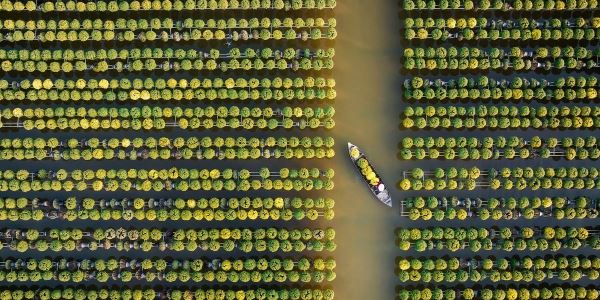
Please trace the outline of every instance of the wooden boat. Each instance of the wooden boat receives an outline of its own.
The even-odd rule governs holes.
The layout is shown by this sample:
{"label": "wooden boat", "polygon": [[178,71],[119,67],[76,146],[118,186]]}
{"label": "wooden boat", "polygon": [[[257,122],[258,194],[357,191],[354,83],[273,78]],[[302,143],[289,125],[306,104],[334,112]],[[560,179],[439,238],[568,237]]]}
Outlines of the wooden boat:
{"label": "wooden boat", "polygon": [[362,151],[358,147],[351,143],[348,143],[348,149],[350,158],[355,166],[360,172],[361,176],[368,186],[370,190],[376,198],[387,206],[392,207],[392,201],[391,197],[387,188],[383,182],[380,177],[373,168],[372,165]]}

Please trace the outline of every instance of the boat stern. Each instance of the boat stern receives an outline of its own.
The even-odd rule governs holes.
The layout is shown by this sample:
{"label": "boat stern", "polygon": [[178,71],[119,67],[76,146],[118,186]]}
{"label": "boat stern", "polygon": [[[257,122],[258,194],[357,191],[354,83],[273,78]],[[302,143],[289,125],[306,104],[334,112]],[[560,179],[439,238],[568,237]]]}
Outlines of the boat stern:
{"label": "boat stern", "polygon": [[392,200],[390,197],[388,200],[384,202],[385,204],[391,208],[392,208]]}

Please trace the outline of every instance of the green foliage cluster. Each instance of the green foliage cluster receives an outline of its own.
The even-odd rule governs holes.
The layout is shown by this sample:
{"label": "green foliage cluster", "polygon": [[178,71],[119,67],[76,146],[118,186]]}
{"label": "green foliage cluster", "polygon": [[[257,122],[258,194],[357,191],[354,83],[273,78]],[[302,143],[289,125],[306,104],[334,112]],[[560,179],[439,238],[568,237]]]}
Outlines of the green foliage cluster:
{"label": "green foliage cluster", "polygon": [[404,20],[404,37],[408,40],[418,39],[423,40],[429,39],[442,41],[456,39],[463,41],[475,40],[480,43],[486,40],[496,41],[501,40],[526,41],[526,40],[543,41],[573,40],[590,42],[600,38],[600,18],[550,19],[534,19],[525,17],[517,19],[499,19],[490,21],[486,18],[433,18],[408,18]]}
{"label": "green foliage cluster", "polygon": [[514,76],[510,79],[499,79],[487,76],[471,77],[461,76],[450,79],[414,77],[410,79],[406,79],[404,83],[404,95],[407,100],[428,101],[435,101],[444,102],[449,100],[498,101],[521,101],[525,103],[533,101],[552,101],[556,102],[577,100],[591,102],[597,98],[599,88],[597,75],[579,76],[559,76],[553,80],[548,80],[543,78]]}
{"label": "green foliage cluster", "polygon": [[131,42],[136,40],[142,42],[159,40],[174,43],[183,41],[216,40],[244,41],[257,39],[266,40],[293,40],[300,39],[304,41],[324,39],[333,40],[338,33],[335,29],[336,21],[332,18],[326,21],[322,18],[288,18],[282,19],[276,18],[226,19],[194,19],[174,20],[170,18],[136,19],[127,19],[119,18],[115,20],[89,19],[80,19],[38,20],[14,20],[8,19],[0,24],[0,29],[8,32],[4,35],[0,35],[0,41],[9,42],[34,41],[47,42],[71,42],[110,41]]}
{"label": "green foliage cluster", "polygon": [[333,138],[316,136],[312,137],[269,137],[265,138],[251,137],[202,137],[164,137],[156,137],[117,138],[104,139],[94,138],[81,139],[72,138],[61,142],[56,138],[28,138],[0,139],[0,160],[42,160],[46,159],[59,160],[142,160],[146,159],[159,160],[177,159],[188,160],[205,160],[254,159],[271,158],[282,159],[305,158],[331,158],[335,155]]}
{"label": "green foliage cluster", "polygon": [[335,52],[333,48],[312,50],[291,48],[277,49],[268,47],[260,49],[246,48],[247,49],[231,48],[228,53],[222,53],[216,48],[199,51],[195,49],[177,48],[102,48],[97,50],[87,49],[74,50],[70,49],[39,50],[19,49],[0,49],[0,68],[5,72],[37,72],[66,73],[91,71],[95,73],[103,73],[115,70],[119,72],[137,72],[161,70],[165,71],[196,71],[205,70],[212,71],[219,70],[223,72],[230,70],[316,70],[330,70],[334,67],[333,58]]}
{"label": "green foliage cluster", "polygon": [[76,80],[51,79],[47,78],[26,79],[10,82],[4,79],[0,79],[0,101],[13,101],[22,100],[34,102],[40,101],[65,102],[74,101],[93,102],[106,102],[145,101],[150,100],[155,101],[208,100],[212,101],[221,100],[240,100],[244,101],[257,100],[333,100],[336,95],[334,79],[319,77],[296,77],[252,78],[248,79],[240,77],[236,78],[194,78],[190,79],[160,78],[155,79],[148,78],[94,79],[88,79],[80,78]]}
{"label": "green foliage cluster", "polygon": [[16,260],[6,259],[1,262],[7,268],[0,271],[0,281],[11,283],[28,281],[35,282],[56,279],[62,283],[101,282],[113,281],[125,283],[134,280],[139,280],[147,282],[179,282],[184,283],[189,282],[198,283],[202,282],[235,283],[284,283],[288,282],[317,283],[335,280],[335,260],[318,258],[310,259],[306,258],[288,259],[267,258],[249,259],[218,259],[210,261],[206,259],[181,260],[149,258],[141,260],[123,258],[77,260],[69,258],[64,258],[59,260],[26,258]]}
{"label": "green foliage cluster", "polygon": [[336,0],[293,0],[289,1],[279,0],[175,0],[110,0],[88,1],[71,0],[47,1],[38,2],[30,0],[3,0],[0,6],[0,11],[12,12],[13,11],[37,11],[46,13],[55,11],[62,12],[125,12],[148,11],[168,12],[214,10],[283,10],[287,11],[292,10],[314,10],[331,9],[336,6]]}
{"label": "green foliage cluster", "polygon": [[163,295],[173,300],[210,300],[229,299],[252,300],[312,300],[316,299],[325,300],[334,300],[334,291],[330,289],[300,289],[296,288],[266,289],[261,288],[251,289],[173,289],[164,290],[159,288],[134,289],[118,287],[114,287],[98,289],[93,287],[77,288],[43,288],[35,289],[12,287],[14,288],[0,290],[0,296],[5,299],[44,300],[64,299],[83,300],[93,299],[104,300],[129,300],[133,299],[146,300],[155,300]]}
{"label": "green foliage cluster", "polygon": [[153,191],[157,192],[165,190],[188,191],[218,191],[279,190],[294,191],[311,190],[331,190],[334,185],[332,179],[335,172],[331,169],[321,170],[317,168],[307,168],[270,170],[266,167],[256,171],[245,169],[193,169],[172,167],[168,169],[73,169],[67,171],[66,169],[48,170],[43,169],[33,172],[24,169],[0,171],[0,190],[17,192],[44,191],[82,191],[90,189],[94,191]]}
{"label": "green foliage cluster", "polygon": [[398,263],[398,276],[402,282],[443,283],[483,282],[485,281],[509,283],[538,283],[546,280],[557,279],[564,282],[575,282],[581,280],[597,280],[600,274],[600,258],[593,256],[579,256],[554,255],[550,256],[517,256],[502,258],[490,257],[461,258],[457,257],[435,258],[424,257],[408,259],[400,259]]}
{"label": "green foliage cluster", "polygon": [[535,52],[530,52],[521,47],[481,49],[481,47],[428,47],[406,48],[403,53],[404,68],[408,70],[494,70],[498,71],[507,70],[511,72],[521,72],[537,70],[551,71],[555,69],[586,70],[593,70],[598,66],[597,58],[600,54],[600,48],[574,47],[570,46],[562,47],[557,46],[551,47],[537,47]]}
{"label": "green foliage cluster", "polygon": [[598,0],[593,0],[589,1],[583,0],[496,0],[436,0],[432,1],[420,0],[403,0],[403,9],[408,11],[415,10],[463,10],[472,11],[476,10],[483,11],[493,11],[500,10],[504,12],[515,11],[545,11],[556,12],[572,10],[579,10],[594,9],[598,8]]}
{"label": "green foliage cluster", "polygon": [[591,219],[595,219],[599,216],[597,200],[586,197],[579,197],[572,199],[564,197],[530,197],[482,198],[434,197],[414,197],[403,200],[403,205],[411,220],[434,220],[438,221],[451,220],[465,220],[469,218],[477,218],[481,220],[516,220],[522,218],[527,220],[548,217],[552,217],[558,220]]}
{"label": "green foliage cluster", "polygon": [[198,251],[225,252],[241,251],[245,253],[255,252],[278,253],[300,252],[307,251],[335,251],[336,245],[333,241],[336,232],[331,228],[323,229],[317,229],[306,228],[302,229],[252,228],[189,229],[165,230],[154,228],[121,228],[97,228],[89,230],[78,228],[52,229],[41,230],[31,229],[4,229],[0,239],[2,248],[20,253],[29,251],[46,252],[69,252],[80,251],[101,252],[120,251],[118,252],[137,251],[148,252],[153,251],[194,252]]}
{"label": "green foliage cluster", "polygon": [[557,285],[515,286],[517,287],[494,286],[489,285],[478,289],[467,288],[459,289],[441,288],[403,289],[398,292],[399,299],[404,300],[425,299],[438,300],[447,299],[445,300],[464,299],[469,300],[474,299],[489,300],[498,299],[515,300],[519,299],[524,300],[551,299],[561,300],[564,299],[587,299],[592,300],[600,298],[600,293],[598,288],[572,285],[561,286]]}
{"label": "green foliage cluster", "polygon": [[593,136],[565,137],[561,139],[551,137],[543,139],[539,136],[534,136],[528,139],[517,136],[499,136],[473,137],[440,137],[404,137],[400,146],[400,157],[407,160],[417,159],[474,160],[526,159],[533,159],[564,158],[568,160],[574,160],[599,159],[600,151],[597,146],[597,139]]}
{"label": "green foliage cluster", "polygon": [[75,221],[79,220],[102,221],[120,220],[155,221],[161,222],[172,221],[204,221],[211,222],[242,220],[278,220],[289,221],[306,219],[312,221],[322,218],[330,221],[334,216],[333,208],[334,200],[330,198],[265,198],[251,197],[235,198],[165,199],[145,199],[141,198],[129,199],[98,199],[88,198],[78,199],[73,196],[64,200],[54,199],[0,198],[0,220],[21,221],[38,221],[46,219],[51,220]]}
{"label": "green foliage cluster", "polygon": [[89,130],[130,129],[138,131],[145,130],[162,130],[168,127],[175,127],[183,129],[197,129],[226,128],[250,130],[256,128],[273,130],[282,127],[288,129],[295,127],[316,129],[321,126],[330,129],[336,125],[332,118],[335,113],[334,108],[330,106],[313,108],[309,107],[291,107],[287,106],[275,109],[268,107],[263,108],[247,106],[243,107],[233,106],[175,107],[145,106],[139,107],[121,107],[117,106],[109,107],[89,108],[78,106],[64,106],[41,108],[26,108],[16,107],[3,109],[0,114],[0,128],[5,126],[23,128],[27,130]]}
{"label": "green foliage cluster", "polygon": [[475,106],[409,106],[404,109],[402,124],[405,128],[434,129],[439,128],[460,130],[465,129],[482,129],[486,128],[503,129],[550,129],[554,130],[561,129],[590,129],[600,127],[600,107],[596,106],[554,105],[541,105],[536,107],[513,105],[481,105]]}

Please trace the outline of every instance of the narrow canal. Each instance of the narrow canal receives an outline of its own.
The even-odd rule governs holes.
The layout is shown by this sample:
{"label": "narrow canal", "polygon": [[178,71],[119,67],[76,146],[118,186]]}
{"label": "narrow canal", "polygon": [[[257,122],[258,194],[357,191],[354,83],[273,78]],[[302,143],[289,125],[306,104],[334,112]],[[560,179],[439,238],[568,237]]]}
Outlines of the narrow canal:
{"label": "narrow canal", "polygon": [[394,185],[398,178],[399,162],[396,158],[397,144],[400,140],[399,115],[401,110],[400,93],[401,78],[400,69],[400,32],[399,5],[397,1],[379,1],[347,0],[338,2],[336,13],[338,36],[336,40],[336,61],[335,73],[338,95],[336,102],[336,127],[333,131],[338,148],[334,164],[336,168],[336,187],[332,195],[336,200],[336,216],[334,223],[338,245],[335,255],[338,266],[337,278],[334,284],[337,299],[394,299],[395,286],[398,282],[394,274],[394,267],[397,254],[394,237],[394,231],[400,220],[398,207],[390,209],[375,200],[350,164],[345,147],[348,140],[362,148],[373,162],[388,185],[392,185],[392,193],[396,206],[399,194]]}

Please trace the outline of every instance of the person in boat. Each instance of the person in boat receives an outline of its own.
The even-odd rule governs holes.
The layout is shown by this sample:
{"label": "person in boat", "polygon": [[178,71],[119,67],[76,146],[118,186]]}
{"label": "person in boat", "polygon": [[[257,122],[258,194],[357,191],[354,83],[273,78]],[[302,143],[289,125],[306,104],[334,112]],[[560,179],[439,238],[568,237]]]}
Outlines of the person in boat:
{"label": "person in boat", "polygon": [[385,189],[385,187],[383,183],[380,183],[376,185],[371,185],[371,190],[376,194],[382,193]]}

